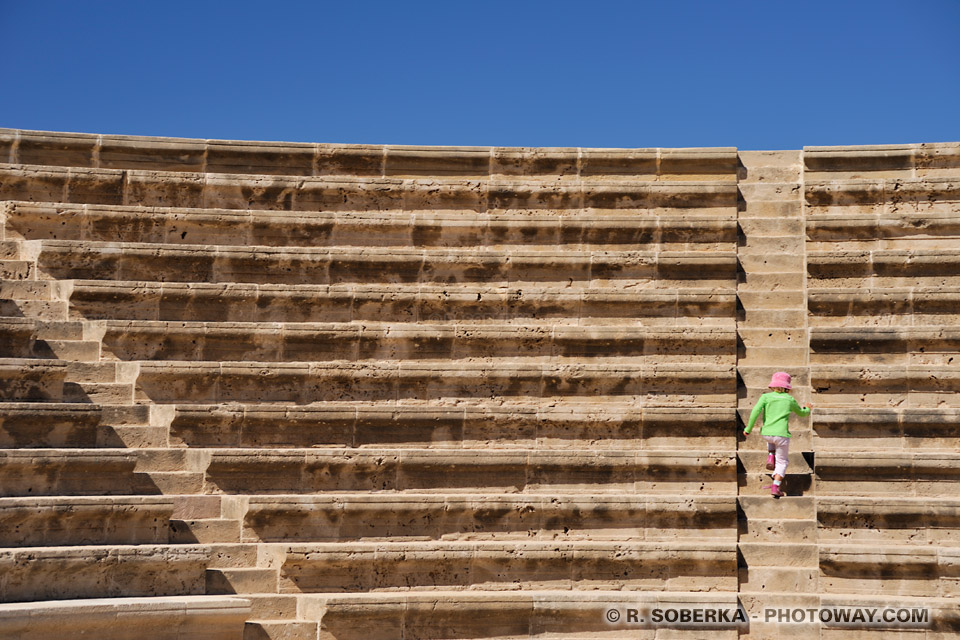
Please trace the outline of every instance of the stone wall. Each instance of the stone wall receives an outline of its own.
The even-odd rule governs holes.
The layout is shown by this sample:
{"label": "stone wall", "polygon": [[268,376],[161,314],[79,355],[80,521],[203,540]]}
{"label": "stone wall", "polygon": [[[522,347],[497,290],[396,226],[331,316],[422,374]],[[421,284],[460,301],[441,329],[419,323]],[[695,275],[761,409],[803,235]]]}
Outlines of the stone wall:
{"label": "stone wall", "polygon": [[[687,631],[607,621],[607,610],[742,607],[750,624],[709,629],[710,636],[851,638],[850,628],[767,620],[768,608],[855,606],[926,607],[933,623],[913,634],[940,639],[957,634],[960,430],[960,144],[821,148],[784,152],[739,152],[735,149],[552,149],[385,147],[184,140],[0,130],[0,567],[0,633],[36,638],[66,616],[79,628],[104,629],[103,616],[165,618],[168,637],[306,638],[661,637]],[[765,442],[740,434],[752,406],[777,369],[793,373],[795,397],[816,407],[811,419],[795,419],[785,498],[773,500],[765,490]]]}

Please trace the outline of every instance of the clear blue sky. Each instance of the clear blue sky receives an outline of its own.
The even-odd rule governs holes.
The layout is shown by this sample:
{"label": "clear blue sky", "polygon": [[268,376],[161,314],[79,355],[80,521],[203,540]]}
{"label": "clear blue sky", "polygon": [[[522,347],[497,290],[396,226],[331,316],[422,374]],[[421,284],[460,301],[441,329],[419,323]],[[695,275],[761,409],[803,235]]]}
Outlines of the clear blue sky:
{"label": "clear blue sky", "polygon": [[0,127],[182,137],[385,144],[624,147],[736,146],[742,149],[790,149],[810,145],[960,141],[960,0],[788,0],[534,1],[514,0],[272,1],[0,0],[3,61],[0,71]]}

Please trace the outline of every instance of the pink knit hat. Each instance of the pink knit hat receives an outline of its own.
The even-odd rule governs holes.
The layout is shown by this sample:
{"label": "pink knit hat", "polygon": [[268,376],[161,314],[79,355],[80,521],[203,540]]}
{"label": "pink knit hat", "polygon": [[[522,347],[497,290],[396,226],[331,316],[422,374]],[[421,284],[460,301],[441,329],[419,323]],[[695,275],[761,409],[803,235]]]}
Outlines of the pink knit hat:
{"label": "pink knit hat", "polygon": [[780,388],[791,389],[791,376],[785,372],[777,372],[774,373],[768,386],[770,388]]}

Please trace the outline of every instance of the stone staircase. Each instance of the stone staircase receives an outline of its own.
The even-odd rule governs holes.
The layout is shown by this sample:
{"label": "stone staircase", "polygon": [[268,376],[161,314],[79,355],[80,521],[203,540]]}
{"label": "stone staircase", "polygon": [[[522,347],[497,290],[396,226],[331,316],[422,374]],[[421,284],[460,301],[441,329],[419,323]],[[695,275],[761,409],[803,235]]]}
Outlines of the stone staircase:
{"label": "stone staircase", "polygon": [[[0,130],[0,412],[0,635],[27,638],[66,616],[103,637],[128,637],[102,620],[144,614],[172,637],[323,639],[664,637],[690,628],[610,623],[607,611],[741,607],[751,623],[693,630],[714,637],[849,637],[850,629],[765,619],[770,607],[927,606],[935,620],[925,633],[947,638],[960,629],[954,601],[958,590],[957,445],[960,272],[960,146],[808,148],[802,152],[381,147],[201,141]],[[815,404],[814,418],[796,421],[784,500],[763,495],[765,444],[738,434],[771,371],[792,372],[797,398]]]}

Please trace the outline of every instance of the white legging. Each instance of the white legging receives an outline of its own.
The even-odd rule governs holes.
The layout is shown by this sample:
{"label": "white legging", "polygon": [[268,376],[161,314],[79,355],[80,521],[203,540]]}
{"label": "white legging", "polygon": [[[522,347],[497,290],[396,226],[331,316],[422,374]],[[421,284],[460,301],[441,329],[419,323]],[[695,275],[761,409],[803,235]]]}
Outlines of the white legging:
{"label": "white legging", "polygon": [[762,436],[768,444],[768,453],[775,453],[776,464],[774,474],[784,477],[786,469],[788,465],[788,454],[790,438],[779,436]]}

